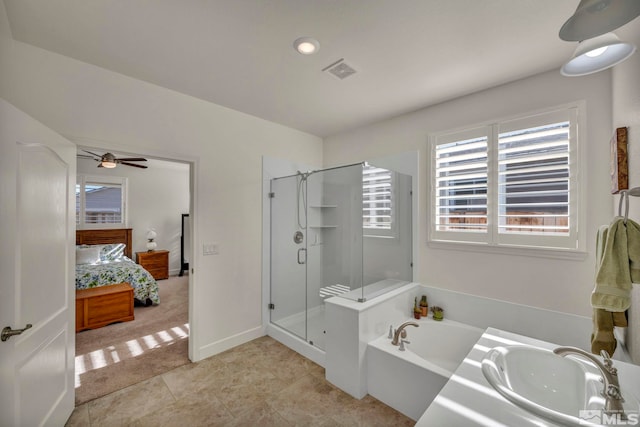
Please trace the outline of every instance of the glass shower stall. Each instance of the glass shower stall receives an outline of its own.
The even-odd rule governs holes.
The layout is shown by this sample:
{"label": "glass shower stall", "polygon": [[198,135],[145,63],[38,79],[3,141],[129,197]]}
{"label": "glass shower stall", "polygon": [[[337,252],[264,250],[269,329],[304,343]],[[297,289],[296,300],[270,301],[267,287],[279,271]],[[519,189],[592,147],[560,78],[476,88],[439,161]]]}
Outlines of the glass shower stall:
{"label": "glass shower stall", "polygon": [[364,302],[412,280],[411,195],[411,176],[362,163],[352,165],[297,174],[270,180],[270,260],[270,322],[314,346],[323,349],[325,341],[324,302],[329,297],[339,297]]}

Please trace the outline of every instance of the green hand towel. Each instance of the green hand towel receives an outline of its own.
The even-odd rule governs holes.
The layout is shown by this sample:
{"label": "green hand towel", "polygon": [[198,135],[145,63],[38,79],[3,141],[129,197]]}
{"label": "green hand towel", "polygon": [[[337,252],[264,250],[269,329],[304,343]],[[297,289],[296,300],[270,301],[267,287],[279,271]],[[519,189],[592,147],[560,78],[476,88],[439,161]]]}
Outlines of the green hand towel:
{"label": "green hand towel", "polygon": [[613,355],[617,346],[617,341],[614,335],[614,323],[613,314],[608,311],[600,309],[593,309],[593,332],[591,336],[591,353],[599,355],[601,350],[606,350],[611,357]]}
{"label": "green hand towel", "polygon": [[[600,262],[596,276],[596,285],[591,297],[591,307],[617,312],[626,310],[630,305],[630,293],[632,288],[631,281],[630,262],[627,230],[636,227],[635,231],[630,236],[634,242],[633,251],[637,251],[638,261],[640,261],[640,242],[637,241],[640,236],[640,226],[629,219],[626,226],[623,218],[617,217],[608,228]],[[640,270],[637,275],[640,277]]]}
{"label": "green hand towel", "polygon": [[631,279],[632,283],[640,283],[640,225],[632,220],[627,220],[627,236],[628,248],[629,264]]}

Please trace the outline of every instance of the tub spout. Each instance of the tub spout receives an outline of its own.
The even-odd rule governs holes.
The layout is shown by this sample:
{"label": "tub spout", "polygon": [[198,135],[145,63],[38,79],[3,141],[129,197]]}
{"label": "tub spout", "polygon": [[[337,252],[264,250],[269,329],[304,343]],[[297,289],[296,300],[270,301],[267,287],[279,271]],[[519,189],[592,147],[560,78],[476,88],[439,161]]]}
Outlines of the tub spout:
{"label": "tub spout", "polygon": [[415,322],[411,321],[407,321],[398,327],[394,334],[391,344],[396,346],[400,344],[400,339],[406,337],[406,331],[404,331],[404,327],[410,326],[419,327],[419,324]]}

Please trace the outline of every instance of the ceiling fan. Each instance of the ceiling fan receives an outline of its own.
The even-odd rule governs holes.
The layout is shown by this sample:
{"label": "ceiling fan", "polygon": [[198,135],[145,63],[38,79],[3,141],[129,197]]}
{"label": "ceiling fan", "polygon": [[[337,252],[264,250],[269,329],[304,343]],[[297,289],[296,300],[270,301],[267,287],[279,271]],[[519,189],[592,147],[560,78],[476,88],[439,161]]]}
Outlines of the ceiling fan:
{"label": "ceiling fan", "polygon": [[108,152],[101,155],[85,150],[81,150],[95,157],[79,154],[78,157],[92,159],[99,162],[98,167],[115,168],[119,164],[141,168],[147,168],[147,166],[131,163],[129,162],[146,161],[148,160],[144,158],[118,158],[113,154]]}

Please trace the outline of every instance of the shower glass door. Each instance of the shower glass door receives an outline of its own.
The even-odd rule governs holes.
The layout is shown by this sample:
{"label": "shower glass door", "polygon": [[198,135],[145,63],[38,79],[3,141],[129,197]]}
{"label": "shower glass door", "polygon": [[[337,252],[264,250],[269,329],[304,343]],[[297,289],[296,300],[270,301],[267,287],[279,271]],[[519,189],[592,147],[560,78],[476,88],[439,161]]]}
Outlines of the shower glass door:
{"label": "shower glass door", "polygon": [[271,179],[271,299],[270,322],[307,341],[306,318],[306,262],[307,254],[306,217],[305,206],[307,194],[306,181],[300,175]]}
{"label": "shower glass door", "polygon": [[271,180],[271,277],[270,322],[321,349],[325,349],[325,299],[335,296],[351,295],[356,301],[362,293],[363,261],[362,230],[362,164],[357,164]]}

